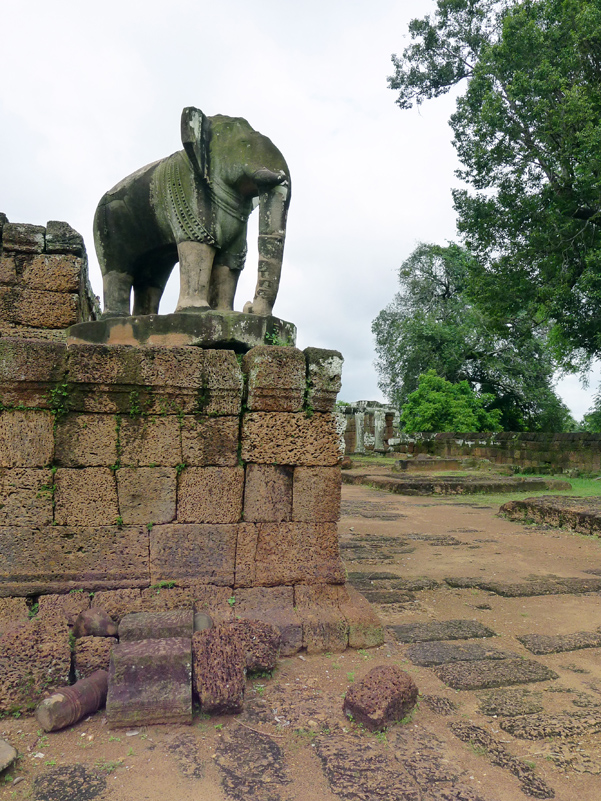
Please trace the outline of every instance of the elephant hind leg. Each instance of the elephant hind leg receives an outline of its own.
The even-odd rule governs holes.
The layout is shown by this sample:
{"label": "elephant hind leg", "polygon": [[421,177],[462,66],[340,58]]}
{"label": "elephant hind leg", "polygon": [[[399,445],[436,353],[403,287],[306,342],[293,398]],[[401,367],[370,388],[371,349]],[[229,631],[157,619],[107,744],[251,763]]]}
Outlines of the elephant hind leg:
{"label": "elephant hind leg", "polygon": [[104,310],[102,316],[104,318],[111,317],[126,316],[130,316],[130,298],[133,279],[129,272],[109,271],[103,275]]}
{"label": "elephant hind leg", "polygon": [[241,270],[237,269],[231,269],[228,265],[216,263],[213,268],[211,279],[210,292],[210,304],[212,308],[224,311],[233,310],[233,304],[237,285]]}
{"label": "elephant hind leg", "polygon": [[142,287],[134,287],[133,316],[141,315],[158,314],[160,301],[163,293],[163,287],[151,286],[146,285]]}

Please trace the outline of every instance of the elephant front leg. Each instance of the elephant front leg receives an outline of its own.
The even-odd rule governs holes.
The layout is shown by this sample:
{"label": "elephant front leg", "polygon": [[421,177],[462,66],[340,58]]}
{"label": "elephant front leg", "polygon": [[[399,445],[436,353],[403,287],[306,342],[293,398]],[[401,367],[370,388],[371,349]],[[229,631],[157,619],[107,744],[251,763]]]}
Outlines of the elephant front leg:
{"label": "elephant front leg", "polygon": [[130,316],[130,299],[133,277],[127,272],[110,271],[103,274],[103,280],[104,310],[102,316],[104,318]]}
{"label": "elephant front leg", "polygon": [[210,308],[209,299],[209,291],[212,270],[216,249],[204,243],[188,241],[177,244],[180,269],[180,292],[176,312],[189,311],[203,311]]}

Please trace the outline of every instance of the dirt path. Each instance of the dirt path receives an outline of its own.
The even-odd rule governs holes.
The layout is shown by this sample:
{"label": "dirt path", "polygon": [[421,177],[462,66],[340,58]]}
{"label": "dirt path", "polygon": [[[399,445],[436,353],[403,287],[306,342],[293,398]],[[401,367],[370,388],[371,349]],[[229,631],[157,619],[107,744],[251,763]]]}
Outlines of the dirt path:
{"label": "dirt path", "polygon": [[[356,485],[343,488],[342,545],[350,580],[370,597],[388,628],[387,644],[373,651],[284,659],[273,678],[248,680],[246,709],[239,718],[203,719],[197,716],[193,727],[150,727],[132,731],[108,731],[102,713],[64,732],[41,736],[33,719],[0,720],[0,732],[23,756],[0,787],[0,797],[41,801],[195,801],[305,801],[514,801],[525,798],[555,798],[559,801],[597,801],[601,796],[601,585],[601,542],[559,530],[523,526],[496,517],[497,508],[483,508],[476,498],[436,499],[396,496]],[[382,735],[370,735],[356,729],[341,713],[342,696],[348,686],[382,662],[395,662],[411,673],[423,694],[411,721]]]}

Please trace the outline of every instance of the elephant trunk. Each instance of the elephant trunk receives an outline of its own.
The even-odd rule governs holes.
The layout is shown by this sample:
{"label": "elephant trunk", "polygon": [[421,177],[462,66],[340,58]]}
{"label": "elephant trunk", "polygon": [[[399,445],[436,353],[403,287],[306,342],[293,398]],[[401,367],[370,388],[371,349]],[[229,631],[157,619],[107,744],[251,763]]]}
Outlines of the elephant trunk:
{"label": "elephant trunk", "polygon": [[245,312],[263,315],[271,315],[279,287],[285,240],[287,214],[289,202],[289,187],[287,182],[283,182],[260,194],[259,199],[260,214],[259,221],[258,252],[259,256],[258,277],[253,303],[247,303],[244,308]]}

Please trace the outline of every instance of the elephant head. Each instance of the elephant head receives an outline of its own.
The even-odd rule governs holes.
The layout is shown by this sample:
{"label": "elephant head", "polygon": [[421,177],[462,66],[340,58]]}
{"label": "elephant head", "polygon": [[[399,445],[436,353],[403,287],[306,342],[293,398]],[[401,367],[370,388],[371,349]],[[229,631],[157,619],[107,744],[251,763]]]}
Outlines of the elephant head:
{"label": "elephant head", "polygon": [[231,311],[238,278],[245,261],[247,220],[256,204],[260,209],[258,249],[259,253],[258,278],[254,299],[245,305],[244,312],[265,315],[271,314],[279,286],[290,192],[289,170],[281,153],[269,139],[252,128],[245,119],[220,115],[208,117],[196,108],[188,107],[182,111],[181,136],[184,149],[137,171],[106,193],[99,204],[94,221],[95,242],[104,281],[105,316],[128,315],[131,289],[134,293],[134,314],[157,314],[160,298],[170,273],[178,259],[180,264],[180,295],[176,311],[200,311],[212,308]]}

